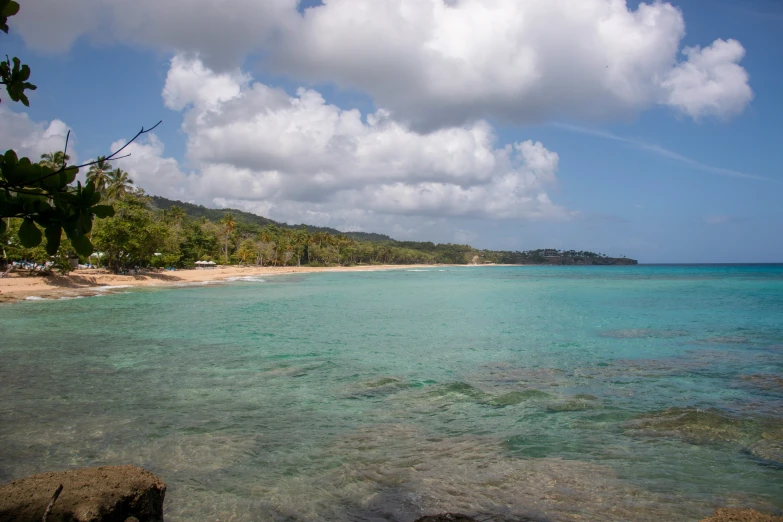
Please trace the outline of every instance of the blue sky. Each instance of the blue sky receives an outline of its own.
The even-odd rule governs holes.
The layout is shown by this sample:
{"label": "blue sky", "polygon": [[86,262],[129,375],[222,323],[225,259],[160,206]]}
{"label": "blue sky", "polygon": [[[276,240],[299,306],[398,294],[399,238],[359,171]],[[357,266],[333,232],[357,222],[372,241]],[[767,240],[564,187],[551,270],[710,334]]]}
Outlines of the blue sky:
{"label": "blue sky", "polygon": [[[562,22],[563,38],[530,35],[516,25],[521,43],[515,48],[481,33],[481,22],[462,24],[459,10],[482,5],[476,0],[464,0],[442,16],[441,53],[462,53],[450,80],[426,80],[440,63],[431,58],[429,45],[393,40],[408,29],[384,31],[396,23],[391,11],[363,14],[382,25],[366,34],[344,20],[362,20],[344,0],[288,13],[286,0],[275,1],[278,11],[260,13],[271,28],[238,27],[235,17],[213,20],[217,37],[193,38],[174,21],[134,26],[105,0],[79,0],[100,14],[100,23],[87,21],[64,37],[54,33],[46,0],[22,2],[22,13],[3,43],[3,53],[19,56],[32,67],[36,90],[29,109],[2,102],[3,138],[16,147],[39,153],[30,141],[58,119],[74,132],[74,151],[82,160],[106,153],[114,143],[161,119],[164,123],[121,164],[146,191],[214,206],[226,204],[282,220],[388,233],[399,239],[470,242],[473,246],[502,249],[575,248],[633,257],[645,262],[783,262],[783,204],[783,124],[783,4],[775,1],[687,0],[671,3],[680,14],[663,9],[657,20],[660,42],[630,54],[619,45],[576,50],[567,31],[577,27],[592,35],[592,14],[568,14],[569,0],[558,0],[562,13],[537,1],[510,3],[508,18]],[[741,59],[727,58],[711,71],[696,58],[682,69],[689,91],[660,91],[661,77],[689,59],[680,52],[687,47],[707,48],[717,40],[738,42],[745,54]],[[623,70],[587,72],[583,80],[559,61],[576,68],[597,53]],[[640,31],[624,11],[617,38]],[[501,55],[515,65],[490,65],[476,57]],[[236,11],[255,15],[254,2],[236,0]],[[526,77],[524,53],[532,49],[535,66]],[[608,0],[586,0],[600,15]],[[519,157],[514,157],[513,144],[531,140]],[[321,95],[322,101],[296,92],[301,86]],[[405,0],[386,0],[387,9],[404,8]],[[674,37],[671,56],[656,54]],[[380,108],[385,124],[368,123]],[[620,90],[602,92],[608,79]],[[637,13],[639,2],[630,2],[626,12]],[[222,44],[233,33],[240,44]],[[698,83],[707,75],[715,85]]]}

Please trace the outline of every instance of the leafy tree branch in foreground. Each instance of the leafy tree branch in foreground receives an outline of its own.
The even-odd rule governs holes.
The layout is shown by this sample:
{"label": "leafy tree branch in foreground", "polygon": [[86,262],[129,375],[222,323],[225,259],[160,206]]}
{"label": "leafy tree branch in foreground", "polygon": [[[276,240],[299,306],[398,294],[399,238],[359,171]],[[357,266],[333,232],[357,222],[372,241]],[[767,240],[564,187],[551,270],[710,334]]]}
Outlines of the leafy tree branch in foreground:
{"label": "leafy tree branch in foreground", "polygon": [[[93,246],[88,235],[92,229],[94,218],[104,218],[114,215],[114,209],[109,205],[101,204],[102,197],[101,192],[111,180],[107,177],[88,180],[85,186],[75,180],[80,168],[96,166],[98,170],[110,160],[124,157],[119,155],[128,145],[144,134],[154,129],[156,125],[148,129],[143,129],[122,147],[108,156],[81,165],[71,166],[67,163],[69,158],[67,152],[69,133],[63,151],[44,155],[41,162],[34,162],[25,157],[19,158],[15,150],[7,150],[0,158],[0,236],[6,236],[9,221],[1,218],[20,218],[22,222],[15,232],[23,248],[35,248],[43,243],[48,255],[53,256],[57,254],[64,236],[68,239],[73,249],[81,256],[89,256],[93,251]],[[30,68],[15,57],[11,59],[7,57],[5,61],[0,62],[0,83],[4,85],[11,100],[30,106],[25,91],[35,90],[36,86],[29,82]],[[0,30],[8,34],[8,18],[17,14],[19,10],[19,4],[12,0],[0,0]],[[119,193],[126,189],[119,180],[112,190]],[[126,173],[124,179],[126,186],[128,181]]]}

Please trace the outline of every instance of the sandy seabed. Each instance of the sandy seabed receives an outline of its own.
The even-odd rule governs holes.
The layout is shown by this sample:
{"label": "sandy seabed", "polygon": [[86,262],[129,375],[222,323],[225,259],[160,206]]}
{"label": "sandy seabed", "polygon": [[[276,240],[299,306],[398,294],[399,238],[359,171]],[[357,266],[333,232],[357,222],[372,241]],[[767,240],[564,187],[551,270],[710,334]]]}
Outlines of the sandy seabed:
{"label": "sandy seabed", "polygon": [[95,295],[99,293],[116,289],[141,286],[164,286],[225,280],[231,278],[251,276],[270,276],[297,273],[332,272],[348,272],[434,268],[453,265],[363,265],[348,267],[273,267],[251,266],[219,266],[215,268],[191,269],[173,271],[157,270],[150,270],[137,275],[118,275],[102,269],[78,269],[67,275],[52,274],[45,276],[25,271],[15,271],[0,279],[0,302],[13,302],[29,298],[36,299],[53,299]]}

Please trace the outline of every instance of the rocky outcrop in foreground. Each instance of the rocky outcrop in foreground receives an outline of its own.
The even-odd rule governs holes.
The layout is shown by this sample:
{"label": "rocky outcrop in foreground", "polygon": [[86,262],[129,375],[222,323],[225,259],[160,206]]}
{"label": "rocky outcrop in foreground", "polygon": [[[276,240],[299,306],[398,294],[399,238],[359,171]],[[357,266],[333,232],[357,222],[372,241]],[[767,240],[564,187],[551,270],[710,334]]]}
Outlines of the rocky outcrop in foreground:
{"label": "rocky outcrop in foreground", "polygon": [[742,509],[722,508],[716,510],[713,515],[700,521],[703,522],[783,522],[783,517],[761,513],[761,512],[751,509]]}
{"label": "rocky outcrop in foreground", "polygon": [[62,485],[62,490],[51,508],[47,518],[49,522],[69,521],[84,522],[125,522],[129,519],[134,522],[134,518],[139,522],[163,522],[163,504],[166,488],[165,483],[151,473],[139,467],[127,465],[90,468],[61,472],[53,472],[34,475],[0,486],[0,522],[40,522],[59,486]]}

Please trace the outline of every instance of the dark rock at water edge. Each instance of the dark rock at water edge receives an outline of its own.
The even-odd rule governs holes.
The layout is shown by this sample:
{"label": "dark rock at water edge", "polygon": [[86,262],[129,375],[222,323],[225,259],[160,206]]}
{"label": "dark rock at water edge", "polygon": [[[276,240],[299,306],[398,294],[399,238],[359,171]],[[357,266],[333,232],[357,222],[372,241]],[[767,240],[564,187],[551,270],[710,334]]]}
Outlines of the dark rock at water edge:
{"label": "dark rock at water edge", "polygon": [[90,468],[61,472],[51,472],[34,475],[0,486],[0,522],[40,522],[58,486],[63,485],[62,491],[55,501],[47,518],[49,522],[69,521],[80,522],[124,522],[135,519],[139,522],[163,522],[163,504],[166,488],[165,483],[148,471],[138,467],[128,465]]}

